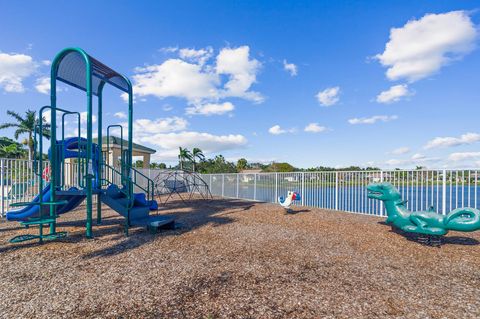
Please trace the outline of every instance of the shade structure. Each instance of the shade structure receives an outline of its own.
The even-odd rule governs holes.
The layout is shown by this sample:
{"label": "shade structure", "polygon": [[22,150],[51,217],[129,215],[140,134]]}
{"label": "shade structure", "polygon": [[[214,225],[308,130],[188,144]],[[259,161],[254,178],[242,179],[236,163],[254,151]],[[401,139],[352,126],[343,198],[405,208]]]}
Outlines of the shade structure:
{"label": "shade structure", "polygon": [[126,93],[129,93],[131,85],[127,78],[86,53],[86,52],[78,48],[64,49],[58,56],[56,75],[56,79],[82,90],[87,91],[86,73],[88,69],[86,63],[90,65],[92,76],[92,94],[98,96],[101,91],[101,83],[104,82],[109,84]]}

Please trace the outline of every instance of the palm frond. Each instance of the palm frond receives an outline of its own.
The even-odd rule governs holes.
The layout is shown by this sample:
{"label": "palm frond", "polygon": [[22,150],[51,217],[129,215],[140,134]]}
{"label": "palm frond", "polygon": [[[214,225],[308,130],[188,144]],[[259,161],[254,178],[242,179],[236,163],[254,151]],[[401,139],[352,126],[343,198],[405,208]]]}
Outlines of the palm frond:
{"label": "palm frond", "polygon": [[14,127],[19,127],[19,125],[15,123],[5,123],[0,125],[0,129],[4,129]]}
{"label": "palm frond", "polygon": [[17,129],[14,133],[15,140],[16,139],[18,139],[21,134],[30,133],[28,132],[30,131],[25,128],[21,128]]}
{"label": "palm frond", "polygon": [[18,113],[11,110],[7,110],[7,114],[14,118],[20,123],[24,122],[25,120],[25,119],[21,117]]}

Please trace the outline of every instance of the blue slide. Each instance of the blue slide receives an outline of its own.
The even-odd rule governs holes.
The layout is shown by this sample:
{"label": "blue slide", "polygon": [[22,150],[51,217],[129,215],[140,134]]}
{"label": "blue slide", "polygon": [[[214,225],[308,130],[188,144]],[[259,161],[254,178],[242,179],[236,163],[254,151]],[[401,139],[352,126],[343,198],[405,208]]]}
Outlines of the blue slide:
{"label": "blue slide", "polygon": [[[48,216],[50,210],[50,206],[48,205],[41,206],[34,203],[38,203],[41,195],[43,202],[50,202],[50,183],[42,190],[42,192],[34,198],[31,204],[19,210],[11,211],[7,212],[6,217],[7,221],[26,221],[30,218],[35,217],[39,217],[40,209],[42,209],[42,215]],[[86,196],[78,193],[78,189],[74,187],[71,187],[68,192],[64,192],[60,195],[56,195],[57,200],[62,201],[64,200],[68,202],[63,205],[56,205],[56,214],[59,215],[70,211],[74,209],[84,200]],[[67,193],[71,192],[71,194]]]}
{"label": "blue slide", "polygon": [[[49,202],[51,194],[50,189],[50,184],[47,185],[33,200],[31,204],[21,209],[7,212],[6,217],[8,221],[26,221],[30,218],[40,216],[40,209],[42,209],[42,215],[47,216],[50,211],[50,205],[45,205],[41,206],[37,204],[42,197],[42,202]],[[65,158],[75,158],[79,156],[85,158],[86,154],[84,146],[86,142],[85,138],[72,137],[64,140],[57,153],[57,160],[60,161]],[[61,194],[56,194],[56,201],[67,201],[67,203],[63,205],[56,205],[55,207],[57,215],[63,214],[76,208],[86,197],[77,188],[73,187],[66,191],[62,191]],[[100,154],[98,147],[95,144],[93,151],[93,159],[94,171],[96,171]],[[95,176],[94,185],[99,185],[98,176]],[[51,161],[52,159],[52,155],[49,148],[48,154]]]}

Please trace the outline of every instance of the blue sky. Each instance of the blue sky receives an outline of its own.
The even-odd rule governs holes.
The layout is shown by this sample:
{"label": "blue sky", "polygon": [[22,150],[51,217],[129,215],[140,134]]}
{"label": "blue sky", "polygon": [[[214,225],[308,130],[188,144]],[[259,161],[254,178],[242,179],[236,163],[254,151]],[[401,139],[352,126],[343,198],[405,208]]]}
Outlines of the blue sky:
{"label": "blue sky", "polygon": [[[244,156],[250,161],[287,161],[299,167],[325,166],[372,165],[387,168],[425,166],[432,168],[480,167],[479,99],[480,67],[478,37],[480,1],[226,1],[165,2],[85,1],[81,4],[49,1],[0,1],[0,120],[7,121],[6,109],[13,109],[20,112],[49,104],[48,87],[49,61],[64,47],[77,46],[133,80],[135,87],[135,140],[156,149],[155,161],[173,163],[179,146],[200,147],[210,156],[221,154],[232,161]],[[128,107],[117,91],[110,89],[106,95],[104,125],[125,122],[121,115]],[[63,86],[58,99],[59,106],[85,112],[85,93]],[[12,131],[5,130],[1,133],[11,137]]]}

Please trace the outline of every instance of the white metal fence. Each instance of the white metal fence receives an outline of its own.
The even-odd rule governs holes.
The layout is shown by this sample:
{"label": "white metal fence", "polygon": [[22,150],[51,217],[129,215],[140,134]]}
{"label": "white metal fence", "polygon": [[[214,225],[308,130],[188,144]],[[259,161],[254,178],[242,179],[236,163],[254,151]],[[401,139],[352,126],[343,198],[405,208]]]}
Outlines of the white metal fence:
{"label": "white metal fence", "polygon": [[[271,173],[243,174],[207,174],[201,175],[214,195],[225,197],[276,203],[279,196],[284,196],[291,190],[300,192],[302,199],[298,205],[353,212],[374,215],[384,215],[381,203],[367,198],[366,187],[369,183],[383,181],[390,182],[398,188],[410,210],[425,210],[433,206],[436,211],[444,214],[456,208],[469,206],[480,209],[480,169],[470,169],[468,170],[397,170],[375,171],[335,171],[313,172]],[[0,159],[0,216],[4,216],[11,203],[32,200],[38,193],[38,178],[34,176],[32,160]],[[72,163],[69,167],[64,167],[64,185],[77,186],[79,181]],[[160,180],[168,175],[171,171],[148,169],[138,169],[148,178]],[[147,187],[147,179],[139,175],[137,183]],[[48,166],[46,161],[44,169]]]}
{"label": "white metal fence", "polygon": [[[3,216],[11,204],[19,202],[30,201],[39,194],[38,178],[35,178],[33,161],[14,159],[0,159],[0,217]],[[44,162],[42,172],[48,173],[49,169],[49,162]]]}
{"label": "white metal fence", "polygon": [[298,205],[345,211],[374,215],[385,215],[380,201],[368,199],[366,187],[369,183],[382,181],[389,182],[398,188],[409,209],[414,210],[427,210],[432,206],[436,212],[445,214],[458,207],[471,207],[480,208],[480,189],[477,185],[480,181],[480,169],[470,169],[468,170],[403,170],[381,171],[336,171],[314,172],[272,173],[242,174],[207,174],[203,176],[213,195],[225,197],[276,203],[279,196],[285,196],[288,191],[296,191],[300,193],[302,198]]}

